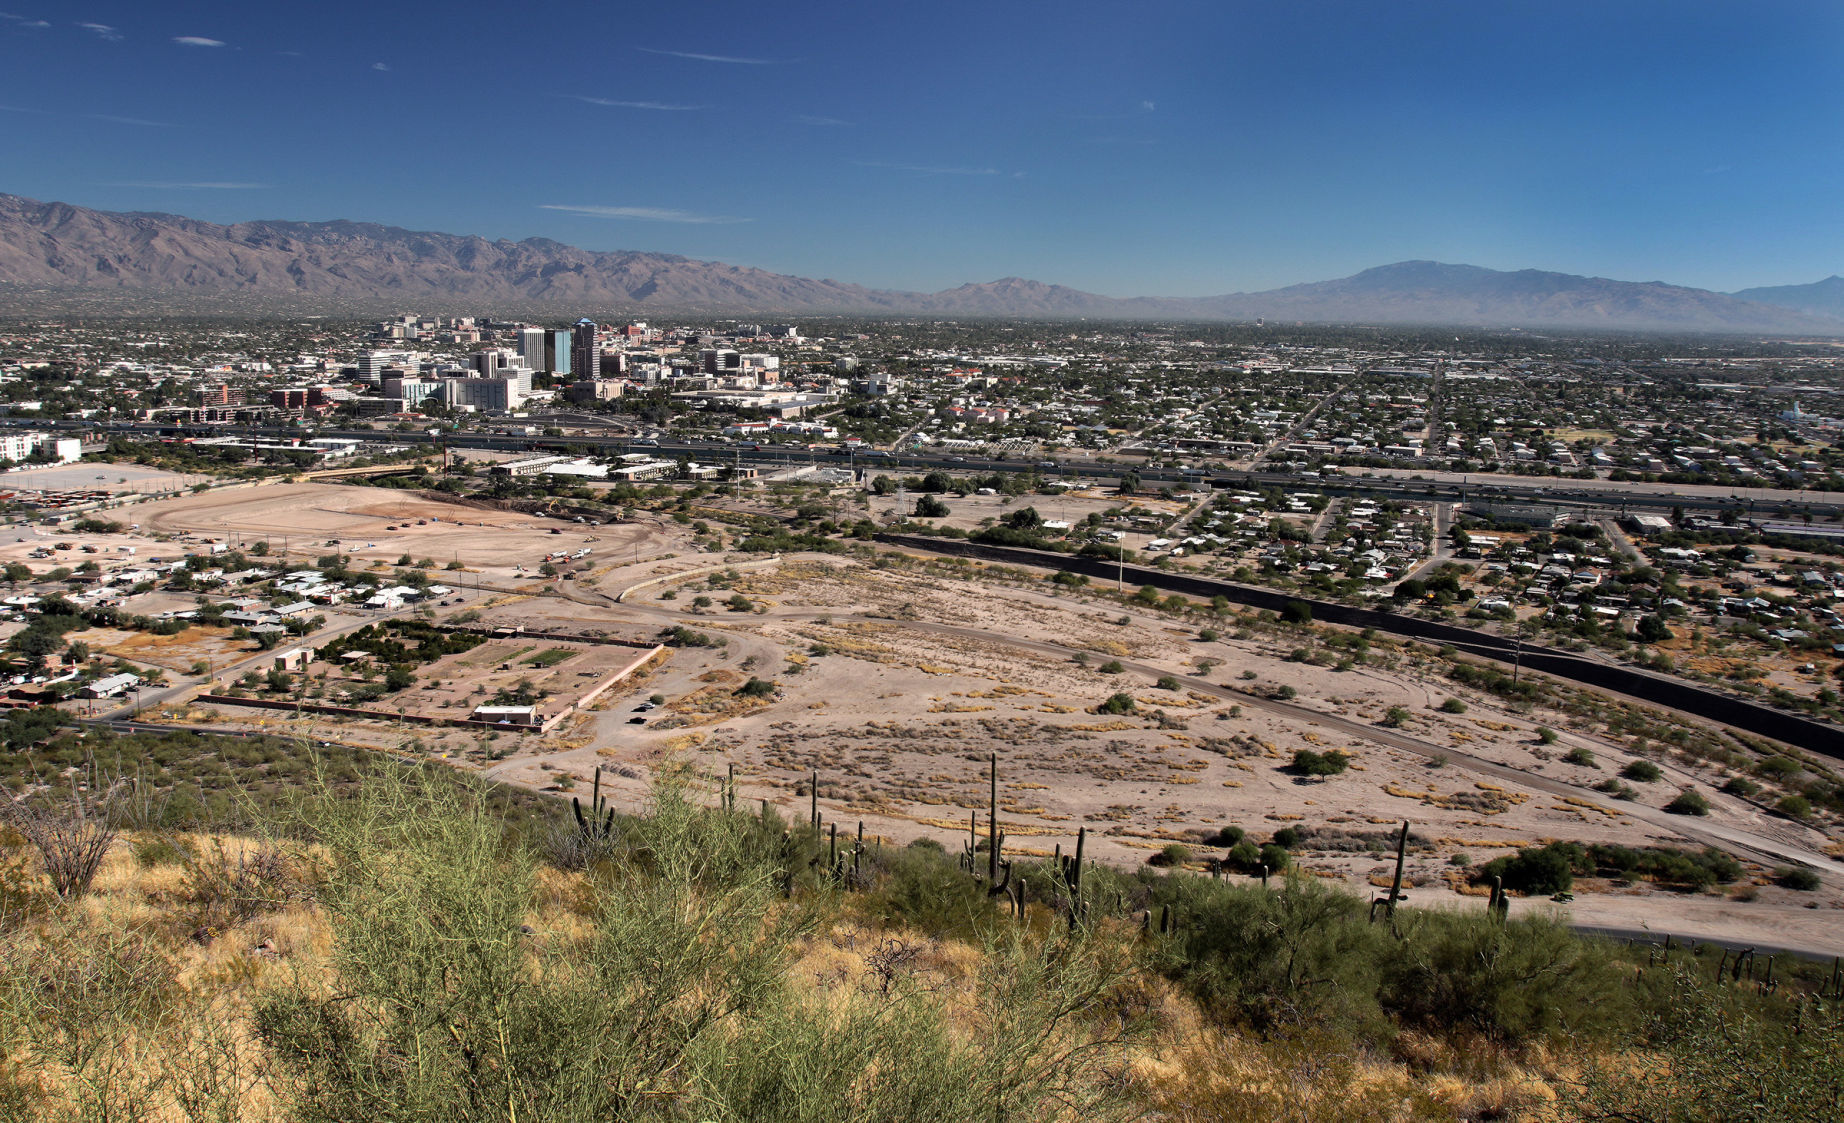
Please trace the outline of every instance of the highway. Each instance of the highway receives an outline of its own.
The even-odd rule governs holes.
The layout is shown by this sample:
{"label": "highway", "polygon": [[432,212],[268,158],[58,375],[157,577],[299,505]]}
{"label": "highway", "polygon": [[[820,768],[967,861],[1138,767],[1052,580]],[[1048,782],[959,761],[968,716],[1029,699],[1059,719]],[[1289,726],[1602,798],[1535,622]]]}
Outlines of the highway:
{"label": "highway", "polygon": [[1766,515],[1784,502],[1819,518],[1844,514],[1844,498],[1832,493],[1769,492],[1750,488],[1748,493],[1723,494],[1717,487],[1688,491],[1680,485],[1558,479],[1552,483],[1475,474],[1454,480],[1451,473],[1430,473],[1428,478],[1398,475],[1310,474],[1261,470],[1203,472],[1127,462],[1064,458],[1045,469],[1038,458],[987,458],[940,453],[872,451],[841,456],[799,445],[749,444],[712,439],[642,439],[629,436],[529,436],[457,432],[403,432],[332,428],[250,427],[132,423],[37,422],[36,427],[58,427],[148,437],[339,438],[503,451],[556,452],[577,449],[600,455],[640,452],[664,459],[719,461],[772,470],[810,464],[848,465],[874,471],[1038,472],[1053,480],[1109,481],[1133,471],[1144,485],[1179,483],[1217,487],[1307,489],[1336,495],[1362,495],[1411,501],[1496,501],[1618,511],[1668,511],[1673,507],[1707,512],[1739,508]]}

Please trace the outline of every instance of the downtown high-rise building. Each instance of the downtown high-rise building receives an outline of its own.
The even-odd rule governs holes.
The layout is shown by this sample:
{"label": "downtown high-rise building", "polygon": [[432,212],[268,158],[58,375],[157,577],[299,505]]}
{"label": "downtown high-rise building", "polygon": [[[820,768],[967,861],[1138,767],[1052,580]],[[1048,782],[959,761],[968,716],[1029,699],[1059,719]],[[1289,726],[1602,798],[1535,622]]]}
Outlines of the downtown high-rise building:
{"label": "downtown high-rise building", "polygon": [[518,351],[526,366],[536,371],[553,369],[546,362],[547,333],[545,329],[536,327],[528,327],[520,330],[518,334]]}
{"label": "downtown high-rise building", "polygon": [[585,318],[576,322],[573,329],[573,338],[570,352],[571,370],[585,372],[585,377],[594,377],[599,368],[599,333],[597,325],[593,320]]}
{"label": "downtown high-rise building", "polygon": [[578,369],[572,361],[573,333],[568,329],[555,329],[547,331],[545,353],[545,364],[537,369],[547,370],[557,375],[569,375]]}

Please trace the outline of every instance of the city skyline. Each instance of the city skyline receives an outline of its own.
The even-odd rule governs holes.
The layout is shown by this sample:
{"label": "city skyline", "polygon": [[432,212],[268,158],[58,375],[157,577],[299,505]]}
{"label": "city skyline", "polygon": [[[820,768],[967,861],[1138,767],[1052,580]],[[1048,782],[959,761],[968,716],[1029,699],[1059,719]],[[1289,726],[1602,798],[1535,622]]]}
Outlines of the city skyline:
{"label": "city skyline", "polygon": [[1202,296],[1316,281],[1396,260],[1431,259],[1733,289],[1809,282],[1844,270],[1844,229],[1831,202],[1843,157],[1823,142],[1843,123],[1832,55],[1844,13],[1808,4],[1673,5],[1668,24],[1652,4],[1470,6],[1432,3],[1276,11],[1252,5],[934,6],[924,13],[804,5],[773,21],[728,2],[679,15],[559,3],[514,14],[487,5],[409,5],[390,15],[337,2],[298,14],[208,2],[180,10],[105,2],[55,11],[6,0],[0,49],[15,82],[0,102],[0,129],[15,157],[3,191],[106,209],[165,211],[213,221],[341,219],[674,254],[918,292],[1014,274],[1112,296]]}

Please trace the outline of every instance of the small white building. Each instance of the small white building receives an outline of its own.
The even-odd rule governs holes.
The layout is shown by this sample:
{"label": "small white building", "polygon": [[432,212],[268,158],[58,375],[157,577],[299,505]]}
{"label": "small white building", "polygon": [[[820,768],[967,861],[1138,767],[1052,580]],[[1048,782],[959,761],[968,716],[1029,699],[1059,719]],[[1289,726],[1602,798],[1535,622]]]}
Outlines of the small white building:
{"label": "small white building", "polygon": [[123,673],[95,680],[84,688],[85,696],[92,698],[114,698],[129,690],[137,687],[141,681],[140,676],[130,673]]}
{"label": "small white building", "polygon": [[483,705],[475,708],[472,714],[472,720],[494,724],[503,724],[521,726],[534,726],[539,724],[535,706],[528,705],[520,706]]}

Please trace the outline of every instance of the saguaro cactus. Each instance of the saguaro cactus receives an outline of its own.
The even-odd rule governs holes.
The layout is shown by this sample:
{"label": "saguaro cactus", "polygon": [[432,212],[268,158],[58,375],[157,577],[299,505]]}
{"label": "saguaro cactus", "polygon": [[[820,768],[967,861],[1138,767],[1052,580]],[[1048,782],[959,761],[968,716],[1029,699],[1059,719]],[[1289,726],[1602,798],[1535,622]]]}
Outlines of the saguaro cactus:
{"label": "saguaro cactus", "polygon": [[997,884],[1000,858],[999,847],[999,833],[997,821],[997,763],[996,752],[989,755],[989,780],[990,786],[988,836],[989,845],[988,868],[988,881]]}
{"label": "saguaro cactus", "polygon": [[614,837],[613,820],[615,811],[608,807],[600,793],[600,784],[602,776],[602,768],[599,764],[595,770],[592,786],[592,802],[589,814],[585,815],[580,799],[572,796],[573,813],[580,833],[585,840],[595,843],[605,843]]}
{"label": "saguaro cactus", "polygon": [[1508,898],[1503,888],[1502,877],[1495,875],[1492,879],[1491,893],[1488,902],[1488,915],[1495,919],[1504,920],[1508,914]]}
{"label": "saguaro cactus", "polygon": [[1058,856],[1058,873],[1069,895],[1069,923],[1072,928],[1086,919],[1086,909],[1082,892],[1082,875],[1083,859],[1086,836],[1086,826],[1079,829],[1075,851],[1073,857]]}
{"label": "saguaro cactus", "polygon": [[997,754],[992,752],[989,756],[989,801],[987,882],[989,896],[1006,895],[1011,881],[1012,863],[1003,859],[1002,850],[1005,838],[1004,832],[999,829],[997,819],[998,801]]}

